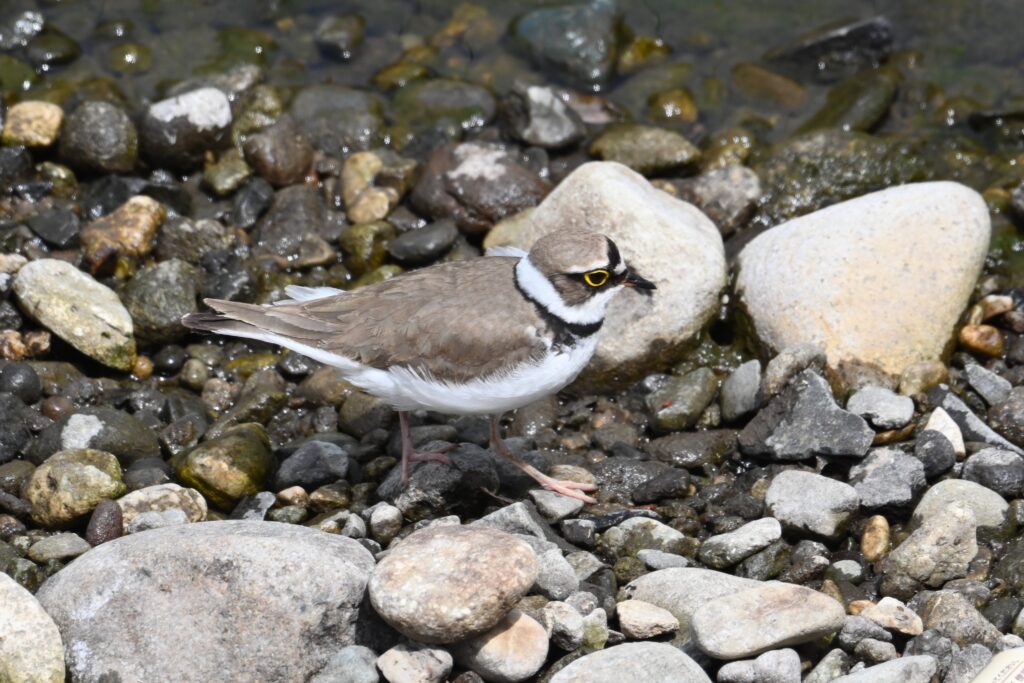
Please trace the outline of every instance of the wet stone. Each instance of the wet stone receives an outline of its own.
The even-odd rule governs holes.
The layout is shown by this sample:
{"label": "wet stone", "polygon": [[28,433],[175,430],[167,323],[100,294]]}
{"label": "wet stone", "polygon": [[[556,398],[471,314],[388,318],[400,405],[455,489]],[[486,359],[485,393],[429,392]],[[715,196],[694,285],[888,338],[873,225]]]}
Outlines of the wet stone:
{"label": "wet stone", "polygon": [[698,469],[706,465],[717,465],[722,463],[727,455],[736,448],[736,432],[729,430],[710,430],[705,432],[675,433],[651,440],[646,446],[648,453],[657,460],[679,468]]}
{"label": "wet stone", "polygon": [[422,266],[432,263],[449,251],[458,237],[459,233],[454,221],[450,219],[442,219],[424,227],[412,230],[404,233],[388,243],[387,250],[391,257],[403,265],[408,266]]}
{"label": "wet stone", "polygon": [[125,304],[132,317],[136,334],[141,341],[153,344],[161,344],[176,340],[185,334],[186,329],[181,322],[182,317],[198,310],[196,302],[199,273],[195,267],[185,261],[171,259],[142,270],[130,282],[124,293]]}
{"label": "wet stone", "polygon": [[118,497],[125,492],[121,469],[115,457],[109,453],[88,449],[62,450],[50,457],[35,470],[25,487],[24,496],[32,506],[32,518],[36,523],[49,527],[63,526],[76,521],[90,513],[102,499]]}
{"label": "wet stone", "polygon": [[585,126],[579,116],[560,97],[554,88],[537,85],[520,85],[513,88],[502,102],[502,117],[514,136],[526,144],[551,149],[566,147],[580,141],[586,132]]}
{"label": "wet stone", "polygon": [[242,424],[228,430],[221,437],[204,442],[191,451],[173,459],[172,464],[180,481],[197,490],[214,505],[222,509],[231,509],[238,500],[262,489],[271,469],[273,458],[265,431],[259,424]]}
{"label": "wet stone", "polygon": [[381,143],[383,123],[381,102],[375,95],[352,88],[333,85],[322,85],[302,88],[292,101],[290,113],[316,149],[336,158],[342,158],[352,151],[366,150]]}
{"label": "wet stone", "polygon": [[110,102],[90,101],[80,105],[65,119],[60,144],[61,159],[76,169],[98,173],[127,173],[134,168],[138,155],[138,134],[134,124],[124,110]]}
{"label": "wet stone", "polygon": [[29,364],[16,362],[4,365],[0,371],[0,393],[7,393],[15,396],[27,405],[31,405],[40,399],[42,394],[42,386],[41,381],[37,373]]}
{"label": "wet stone", "polygon": [[881,15],[864,19],[838,21],[816,29],[795,39],[792,43],[772,49],[764,56],[769,62],[792,66],[803,74],[825,82],[834,80],[882,62],[891,53],[893,42],[893,29],[890,21]]}
{"label": "wet stone", "polygon": [[352,58],[354,52],[363,42],[365,23],[362,17],[356,14],[343,14],[326,16],[317,27],[314,35],[315,43],[322,54],[333,59],[342,60],[348,60]]}
{"label": "wet stone", "polygon": [[105,499],[100,501],[94,510],[89,520],[86,531],[86,541],[93,547],[120,537],[124,532],[123,518],[120,506],[114,501],[109,499]]}
{"label": "wet stone", "polygon": [[589,147],[589,153],[603,160],[621,163],[644,175],[650,175],[664,172],[694,163],[699,159],[699,150],[679,133],[666,129],[636,124],[619,124],[603,132]]}
{"label": "wet stone", "polygon": [[43,210],[28,219],[27,224],[31,230],[49,244],[58,248],[66,248],[72,246],[77,240],[80,227],[80,221],[77,215],[67,207],[61,206],[55,206]]}
{"label": "wet stone", "polygon": [[31,459],[38,462],[61,450],[80,448],[89,448],[113,454],[125,467],[140,459],[160,456],[160,447],[152,431],[138,418],[125,412],[106,406],[85,407],[75,413],[62,418],[42,431],[30,455]]}
{"label": "wet stone", "polygon": [[452,126],[457,130],[476,128],[487,124],[494,118],[497,106],[494,98],[488,89],[476,84],[445,78],[434,78],[414,81],[400,88],[393,96],[392,108],[398,121],[415,129]]}
{"label": "wet stone", "polygon": [[693,204],[702,210],[716,225],[723,235],[730,235],[745,224],[753,212],[755,203],[760,197],[762,193],[760,181],[756,173],[742,165],[730,165],[725,167],[711,169],[695,177],[674,182],[673,185],[680,198]]}
{"label": "wet stone", "polygon": [[219,148],[232,122],[231,106],[226,95],[216,88],[205,87],[156,102],[149,107],[143,117],[140,127],[140,135],[144,152],[155,164],[179,170],[189,170],[199,165],[205,151]]}
{"label": "wet stone", "polygon": [[300,132],[291,116],[285,114],[275,124],[248,138],[243,147],[246,160],[258,174],[276,187],[281,187],[302,182],[310,168],[313,160],[313,149],[307,137]]}
{"label": "wet stone", "polygon": [[309,490],[346,478],[350,469],[350,459],[345,450],[337,445],[323,441],[311,440],[301,446],[281,463],[277,473],[276,486],[278,490],[298,485]]}
{"label": "wet stone", "polygon": [[588,87],[605,82],[612,73],[617,48],[615,30],[619,18],[617,4],[610,0],[591,0],[586,2],[553,7],[539,8],[526,13],[516,21],[512,28],[512,36],[535,64],[572,84]]}
{"label": "wet stone", "polygon": [[648,395],[645,401],[648,409],[654,417],[656,427],[663,432],[690,429],[696,424],[701,415],[714,398],[718,389],[718,380],[710,368],[699,368],[681,377],[672,377],[662,387]]}
{"label": "wet stone", "polygon": [[91,273],[111,272],[118,257],[140,259],[150,253],[154,245],[156,233],[166,217],[166,209],[161,203],[147,196],[137,195],[131,197],[112,212],[86,225],[80,234],[86,265]]}
{"label": "wet stone", "polygon": [[333,262],[336,253],[320,234],[325,228],[326,215],[322,198],[316,189],[306,185],[294,185],[278,191],[268,212],[259,222],[254,232],[257,253],[273,255],[287,259],[294,268]]}

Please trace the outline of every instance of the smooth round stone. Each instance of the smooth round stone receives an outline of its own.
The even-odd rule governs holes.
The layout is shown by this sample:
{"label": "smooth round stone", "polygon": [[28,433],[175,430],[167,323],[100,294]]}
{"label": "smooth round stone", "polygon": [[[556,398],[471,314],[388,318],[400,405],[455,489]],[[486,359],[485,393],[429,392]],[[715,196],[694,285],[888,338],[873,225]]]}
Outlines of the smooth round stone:
{"label": "smooth round stone", "polygon": [[61,450],[80,448],[88,448],[113,454],[127,467],[139,459],[160,457],[159,442],[151,429],[134,415],[106,406],[91,406],[62,418],[42,431],[29,457],[37,462]]}
{"label": "smooth round stone", "polygon": [[719,659],[736,659],[749,657],[784,646],[809,642],[836,632],[843,626],[845,611],[842,605],[834,599],[811,589],[786,583],[768,583],[752,589],[716,598],[705,604],[694,613],[691,624],[691,633],[698,647],[709,655]]}
{"label": "smooth round stone", "polygon": [[230,510],[244,496],[252,495],[263,489],[273,465],[273,456],[265,430],[259,424],[247,423],[229,429],[223,436],[204,442],[188,453],[174,459],[172,464],[180,481],[198,490],[210,503],[224,510]]}
{"label": "smooth round stone", "polygon": [[782,530],[778,520],[770,517],[750,522],[731,532],[710,537],[700,546],[699,557],[702,562],[713,568],[720,569],[734,565],[766,547],[781,538]]}
{"label": "smooth round stone", "polygon": [[590,146],[589,153],[604,160],[621,163],[644,175],[660,173],[695,162],[699,159],[700,152],[696,147],[677,132],[652,126],[626,123],[613,126],[602,133]]}
{"label": "smooth round stone", "polygon": [[[73,680],[96,680],[104,676],[128,680],[304,680],[322,667],[341,648],[356,641],[356,621],[373,562],[372,555],[353,540],[292,525],[274,523],[229,521],[168,527],[118,539],[99,546],[49,579],[37,594],[40,601],[59,626],[67,644],[68,664]],[[124,638],[125,633],[141,634],[139,638]]]}
{"label": "smooth round stone", "polygon": [[616,611],[618,616],[620,629],[625,636],[632,640],[645,640],[678,630],[679,622],[673,614],[665,609],[641,600],[626,600],[616,604]]}
{"label": "smooth round stone", "polygon": [[787,470],[775,476],[766,493],[765,502],[768,513],[780,521],[784,528],[797,532],[802,532],[829,539],[838,538],[859,508],[859,497],[853,486],[810,472]]}
{"label": "smooth round stone", "polygon": [[447,679],[453,664],[452,656],[444,649],[412,644],[399,644],[383,653],[376,661],[377,667],[389,683],[444,683]]}
{"label": "smooth round stone", "polygon": [[711,683],[711,679],[696,662],[680,650],[670,645],[661,643],[628,643],[591,653],[574,661],[551,677],[550,683]]}
{"label": "smooth round stone", "polygon": [[1019,497],[1024,483],[1024,460],[1020,456],[1013,452],[996,448],[987,448],[970,456],[964,464],[962,475],[963,479],[976,482],[992,490],[1006,498],[1011,499]]}
{"label": "smooth round stone", "polygon": [[9,363],[0,370],[0,393],[11,393],[27,404],[32,404],[39,400],[42,394],[42,388],[40,378],[34,369],[28,363]]}
{"label": "smooth round stone", "polygon": [[112,368],[125,371],[130,370],[135,357],[135,344],[131,317],[115,293],[69,263],[54,259],[41,259],[29,263],[20,269],[14,283],[14,291],[23,310],[39,323],[86,355]]}
{"label": "smooth round stone", "polygon": [[166,344],[183,336],[187,331],[181,321],[183,317],[198,310],[196,300],[200,283],[199,271],[192,265],[179,259],[170,259],[142,270],[133,277],[123,293],[125,305],[131,316],[137,338],[151,344]]}
{"label": "smooth round stone", "polygon": [[109,103],[100,101],[88,101],[80,105],[66,118],[60,144],[60,153],[63,160],[75,169],[101,173],[127,173],[134,168],[138,155],[138,135],[132,120],[121,108]]}
{"label": "smooth round stone", "polygon": [[205,520],[207,515],[207,503],[199,492],[190,488],[186,489],[172,482],[143,488],[130,492],[116,501],[121,510],[123,523],[126,528],[141,514],[174,510],[184,512],[186,522],[197,522]]}
{"label": "smooth round stone", "polygon": [[896,377],[913,362],[939,359],[952,330],[970,297],[987,253],[991,229],[988,209],[980,195],[966,186],[951,182],[930,182],[894,187],[837,204],[775,227],[752,240],[739,255],[736,290],[762,343],[775,350],[808,341],[825,349],[831,367],[847,361],[872,365]]}
{"label": "smooth round stone", "polygon": [[217,148],[225,136],[232,121],[231,105],[226,95],[217,88],[203,87],[152,104],[143,116],[140,128],[142,145],[147,155],[156,164],[182,170],[198,165],[207,150]]}
{"label": "smooth round stone", "polygon": [[453,643],[485,631],[499,622],[534,583],[539,573],[538,560],[530,546],[510,535],[493,529],[455,526],[425,528],[412,534],[391,550],[375,569],[369,586],[370,598],[375,609],[391,626],[408,637],[424,643]]}
{"label": "smooth round stone", "polygon": [[912,517],[912,523],[916,526],[941,513],[955,502],[961,502],[973,511],[978,526],[999,527],[1006,523],[1009,504],[999,494],[977,483],[959,479],[948,479],[931,486],[918,503]]}
{"label": "smooth round stone", "polygon": [[478,673],[487,681],[493,683],[516,683],[527,680],[536,674],[546,661],[548,650],[548,635],[543,626],[526,614],[514,609],[497,624],[486,632],[458,644],[454,649],[455,660],[462,666]]}
{"label": "smooth round stone", "polygon": [[123,494],[126,489],[117,459],[110,453],[89,449],[72,449],[57,452],[37,467],[25,487],[24,497],[32,506],[32,518],[36,523],[49,527],[66,525],[90,513],[102,499],[115,498]]}
{"label": "smooth round stone", "polygon": [[29,558],[41,564],[51,560],[68,560],[79,556],[88,551],[91,547],[86,541],[76,534],[72,533],[60,533],[39,540],[30,547],[28,553]]}
{"label": "smooth round stone", "polygon": [[556,187],[537,208],[502,222],[487,235],[485,247],[509,245],[528,250],[543,234],[576,227],[601,233],[615,240],[624,260],[639,274],[655,283],[658,288],[654,297],[632,290],[620,293],[609,305],[604,327],[594,358],[580,376],[581,386],[622,385],[676,359],[718,309],[719,296],[726,283],[727,272],[721,235],[715,225],[695,207],[654,188],[640,175],[615,162],[591,162],[579,167]]}
{"label": "smooth round stone", "polygon": [[58,627],[33,595],[5,573],[0,572],[0,632],[4,634],[0,641],[0,679],[14,683],[63,683],[65,679],[64,647]]}
{"label": "smooth round stone", "polygon": [[787,648],[764,653],[755,659],[728,663],[719,670],[717,677],[718,683],[798,683],[801,679],[801,666],[800,657],[795,650]]}

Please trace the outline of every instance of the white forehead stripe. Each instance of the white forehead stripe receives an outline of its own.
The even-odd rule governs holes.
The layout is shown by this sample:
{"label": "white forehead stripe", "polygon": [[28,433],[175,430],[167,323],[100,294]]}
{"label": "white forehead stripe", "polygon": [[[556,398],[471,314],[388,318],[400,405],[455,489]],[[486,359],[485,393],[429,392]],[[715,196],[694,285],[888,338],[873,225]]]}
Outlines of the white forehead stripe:
{"label": "white forehead stripe", "polygon": [[530,262],[529,257],[523,257],[516,266],[515,274],[518,285],[530,298],[544,307],[552,314],[566,322],[576,324],[592,324],[604,320],[606,307],[620,287],[616,286],[600,291],[582,304],[577,306],[568,306],[548,279]]}

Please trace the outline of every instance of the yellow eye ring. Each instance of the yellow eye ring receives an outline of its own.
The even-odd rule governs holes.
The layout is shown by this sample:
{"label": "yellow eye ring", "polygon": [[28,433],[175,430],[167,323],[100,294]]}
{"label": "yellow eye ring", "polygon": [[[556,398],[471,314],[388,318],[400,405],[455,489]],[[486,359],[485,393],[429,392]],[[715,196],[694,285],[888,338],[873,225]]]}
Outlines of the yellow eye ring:
{"label": "yellow eye ring", "polygon": [[591,271],[584,274],[584,279],[586,283],[592,287],[599,287],[604,285],[610,279],[610,274],[607,270],[599,269],[597,270]]}

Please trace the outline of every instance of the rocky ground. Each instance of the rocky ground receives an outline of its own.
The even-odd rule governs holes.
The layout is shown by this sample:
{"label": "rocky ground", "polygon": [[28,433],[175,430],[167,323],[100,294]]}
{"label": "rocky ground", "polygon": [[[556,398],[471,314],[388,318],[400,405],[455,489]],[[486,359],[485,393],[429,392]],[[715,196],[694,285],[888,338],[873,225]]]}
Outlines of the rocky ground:
{"label": "rocky ground", "polygon": [[[627,33],[614,2],[595,1],[529,11],[506,26],[479,6],[461,5],[433,34],[410,34],[363,88],[328,82],[292,87],[268,33],[229,28],[217,59],[151,97],[131,98],[113,80],[89,77],[89,54],[37,10],[0,13],[0,88],[4,97],[0,154],[0,681],[235,680],[343,682],[762,683],[970,683],[997,653],[1024,660],[1024,313],[1016,222],[1024,222],[1019,113],[942,92],[922,74],[920,55],[896,50],[891,22],[879,17],[825,29],[732,68],[725,100],[697,87],[660,38]],[[356,288],[437,262],[480,257],[486,246],[519,245],[573,225],[613,236],[632,268],[659,285],[653,297],[627,292],[613,303],[594,362],[565,394],[524,407],[506,419],[509,446],[544,472],[598,485],[594,506],[535,489],[532,480],[488,450],[485,418],[414,414],[415,444],[456,444],[451,465],[419,464],[400,486],[398,425],[388,405],[347,385],[333,369],[263,344],[188,335],[179,320],[208,296],[267,304],[291,284]],[[331,15],[308,32],[320,57],[341,66],[382,58],[360,15]],[[125,38],[131,26],[107,21],[94,30],[121,74],[147,71],[148,48]],[[532,72],[524,81],[502,80],[502,61],[479,68],[463,58],[473,45],[503,37]]]}

